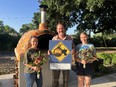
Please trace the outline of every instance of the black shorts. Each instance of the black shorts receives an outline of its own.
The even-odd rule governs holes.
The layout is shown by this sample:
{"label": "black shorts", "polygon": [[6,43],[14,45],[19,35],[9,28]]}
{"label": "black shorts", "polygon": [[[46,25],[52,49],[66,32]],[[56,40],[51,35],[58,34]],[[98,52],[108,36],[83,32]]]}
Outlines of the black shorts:
{"label": "black shorts", "polygon": [[76,74],[80,76],[93,76],[94,72],[93,63],[87,63],[85,68],[83,68],[83,64],[76,62]]}

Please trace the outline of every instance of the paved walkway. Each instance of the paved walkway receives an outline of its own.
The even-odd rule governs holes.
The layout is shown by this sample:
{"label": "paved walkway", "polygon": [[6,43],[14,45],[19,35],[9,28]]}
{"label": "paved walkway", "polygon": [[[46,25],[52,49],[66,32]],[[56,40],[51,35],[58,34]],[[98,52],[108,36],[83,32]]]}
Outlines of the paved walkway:
{"label": "paved walkway", "polygon": [[[116,87],[116,73],[115,73],[101,77],[93,79],[92,78],[92,82],[91,87]],[[49,66],[48,62],[44,67],[43,65],[43,71],[42,69],[43,77],[43,81],[44,79],[43,83],[43,87],[51,87],[52,81],[52,73],[50,69],[48,68]],[[13,87],[13,81],[12,77],[13,79],[13,74],[10,74],[6,75],[0,75],[0,87]],[[70,87],[77,87],[77,77],[75,73],[76,72],[71,71],[70,73],[69,86]],[[60,87],[62,87],[62,75],[61,73],[59,81],[60,83]],[[36,87],[35,84],[34,87]]]}
{"label": "paved walkway", "polygon": [[[91,87],[116,87],[116,73],[115,73],[101,77],[93,79],[92,78],[92,82]],[[0,75],[0,87],[13,87],[13,79],[12,78],[13,74],[9,74],[7,75]],[[73,71],[71,71],[71,74],[73,74],[69,76],[72,76],[70,78],[69,87],[77,87],[77,82],[76,77]],[[44,86],[42,87],[51,87],[51,78],[48,77],[50,76],[46,77],[49,79],[44,79]],[[61,83],[62,85],[62,79],[60,79],[60,84],[61,86],[59,87],[62,87]],[[36,87],[35,85],[34,87]]]}
{"label": "paved walkway", "polygon": [[[101,77],[93,79],[92,78],[92,82],[91,87],[116,87],[116,73],[115,73]],[[12,78],[13,74],[9,74],[7,75],[0,75],[0,87],[13,87],[13,79]],[[71,74],[73,74],[69,76],[72,76],[70,78],[69,87],[77,87],[77,81],[75,75],[73,71],[71,71]],[[48,79],[44,79],[44,86],[42,87],[52,87],[50,86],[51,84],[51,80],[48,75]],[[62,87],[61,83],[62,85],[62,79],[60,79],[60,84],[61,86],[59,87]],[[36,87],[35,85],[34,87]]]}
{"label": "paved walkway", "polygon": [[114,74],[107,75],[102,77],[96,78],[92,80],[92,86],[90,87],[116,87],[116,73],[112,73]]}
{"label": "paved walkway", "polygon": [[14,87],[13,84],[13,74],[9,74],[5,75],[0,75],[0,87]]}
{"label": "paved walkway", "polygon": [[[92,79],[92,82],[91,82],[91,87],[116,87],[116,73],[110,74],[109,75],[106,75],[98,78]],[[74,78],[76,78],[74,77],[74,73],[73,73],[73,77],[74,77],[73,79],[70,79],[70,80],[73,80],[69,83],[69,87],[77,87],[77,81],[76,80],[74,81]],[[72,75],[71,75],[71,78],[72,78]]]}

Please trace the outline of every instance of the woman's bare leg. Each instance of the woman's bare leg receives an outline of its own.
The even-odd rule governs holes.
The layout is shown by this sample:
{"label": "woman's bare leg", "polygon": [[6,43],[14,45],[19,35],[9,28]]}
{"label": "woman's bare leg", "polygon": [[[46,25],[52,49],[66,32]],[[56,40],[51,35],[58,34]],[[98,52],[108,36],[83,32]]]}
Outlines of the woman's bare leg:
{"label": "woman's bare leg", "polygon": [[78,82],[78,87],[84,87],[84,76],[77,76]]}
{"label": "woman's bare leg", "polygon": [[91,81],[91,76],[85,76],[85,83],[84,81],[85,87],[90,87]]}

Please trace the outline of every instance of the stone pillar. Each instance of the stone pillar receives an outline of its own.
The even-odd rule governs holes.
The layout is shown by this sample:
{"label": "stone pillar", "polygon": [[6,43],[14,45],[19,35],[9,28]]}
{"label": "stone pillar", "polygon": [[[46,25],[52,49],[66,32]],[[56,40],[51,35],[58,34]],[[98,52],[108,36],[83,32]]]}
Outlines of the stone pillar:
{"label": "stone pillar", "polygon": [[25,77],[24,74],[24,70],[23,57],[21,57],[19,63],[18,61],[18,66],[19,70],[18,68],[19,72],[19,77],[18,81],[19,85],[18,83],[19,87],[26,87]]}

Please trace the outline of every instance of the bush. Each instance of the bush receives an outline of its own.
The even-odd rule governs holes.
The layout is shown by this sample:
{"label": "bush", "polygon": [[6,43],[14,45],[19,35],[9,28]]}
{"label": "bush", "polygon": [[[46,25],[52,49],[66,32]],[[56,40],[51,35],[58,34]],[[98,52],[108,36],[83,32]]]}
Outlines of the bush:
{"label": "bush", "polygon": [[98,57],[103,59],[104,60],[103,64],[106,65],[116,65],[116,54],[114,53],[110,54],[112,53],[107,54],[109,53],[102,53],[97,55]]}
{"label": "bush", "polygon": [[104,75],[116,72],[116,54],[114,53],[110,54],[106,53],[98,53],[97,55],[98,57],[103,59],[103,64],[100,64],[97,68],[97,70],[95,70],[95,74],[94,78],[97,77],[104,76]]}
{"label": "bush", "polygon": [[107,47],[105,46],[110,47],[116,47],[116,43],[115,45],[116,41],[116,37],[111,39],[107,38],[105,38],[105,43],[102,36],[95,36],[97,37],[90,38],[89,41],[90,43],[94,44],[95,47]]}
{"label": "bush", "polygon": [[20,39],[20,36],[13,36],[6,33],[7,34],[0,34],[0,51],[13,51],[17,44],[19,39]]}
{"label": "bush", "polygon": [[[105,39],[104,38],[103,40],[103,36],[94,36],[88,39],[90,40],[87,41],[90,41],[88,42],[94,44],[95,47],[116,47],[116,43],[115,45],[116,41],[116,35],[115,37],[111,36],[106,36],[104,37]],[[80,42],[81,44],[79,35],[75,36],[74,37],[74,41],[75,45],[79,44]]]}

